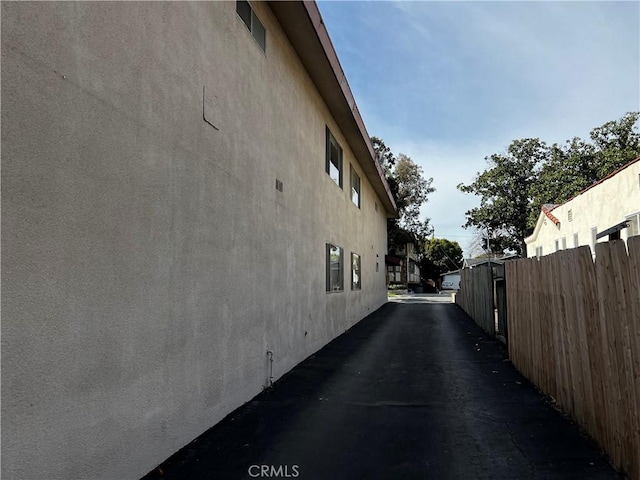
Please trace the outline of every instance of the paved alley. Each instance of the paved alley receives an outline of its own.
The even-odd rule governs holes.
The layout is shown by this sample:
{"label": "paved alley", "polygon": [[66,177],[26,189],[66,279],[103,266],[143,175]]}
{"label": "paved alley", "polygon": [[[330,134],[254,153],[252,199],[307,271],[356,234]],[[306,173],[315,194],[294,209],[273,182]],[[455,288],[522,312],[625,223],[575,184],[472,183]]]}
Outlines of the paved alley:
{"label": "paved alley", "polygon": [[554,409],[550,402],[513,368],[503,345],[485,335],[447,296],[439,295],[398,296],[279,380],[273,388],[246,404],[148,475],[144,479],[220,479],[291,478],[333,480],[386,479],[606,479],[620,478],[594,443],[582,436],[575,425]]}

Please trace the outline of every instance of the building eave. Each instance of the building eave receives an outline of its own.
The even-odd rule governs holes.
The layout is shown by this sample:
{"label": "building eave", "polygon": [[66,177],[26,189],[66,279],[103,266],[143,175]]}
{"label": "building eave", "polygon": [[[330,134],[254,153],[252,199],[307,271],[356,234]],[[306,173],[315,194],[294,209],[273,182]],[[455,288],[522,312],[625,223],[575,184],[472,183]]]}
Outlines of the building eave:
{"label": "building eave", "polygon": [[376,157],[374,149],[350,88],[315,1],[268,1],[269,5],[329,110],[342,132],[365,174],[380,199],[388,218],[398,218],[397,207],[381,167]]}

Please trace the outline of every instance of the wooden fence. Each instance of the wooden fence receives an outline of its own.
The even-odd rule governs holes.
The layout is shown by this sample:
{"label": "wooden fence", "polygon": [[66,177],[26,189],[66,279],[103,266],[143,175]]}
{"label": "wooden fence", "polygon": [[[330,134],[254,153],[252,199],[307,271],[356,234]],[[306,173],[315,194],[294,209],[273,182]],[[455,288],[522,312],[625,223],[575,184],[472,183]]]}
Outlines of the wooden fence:
{"label": "wooden fence", "polygon": [[472,269],[465,269],[461,270],[460,288],[456,296],[456,303],[484,330],[491,335],[495,337],[495,322],[493,288],[493,278],[492,269],[489,264],[477,265]]}
{"label": "wooden fence", "polygon": [[555,398],[559,407],[568,414],[607,451],[615,465],[633,479],[640,480],[640,237],[631,237],[626,245],[620,240],[597,244],[595,264],[588,246],[563,251],[537,259],[525,259],[506,263],[507,303],[509,338],[509,353],[514,365],[543,391]]}

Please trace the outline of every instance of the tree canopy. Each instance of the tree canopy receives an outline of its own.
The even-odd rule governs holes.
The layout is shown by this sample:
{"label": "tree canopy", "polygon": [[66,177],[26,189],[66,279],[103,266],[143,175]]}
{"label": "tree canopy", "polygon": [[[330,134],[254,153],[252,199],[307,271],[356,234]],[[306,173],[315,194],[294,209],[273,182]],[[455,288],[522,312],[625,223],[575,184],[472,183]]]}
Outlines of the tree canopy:
{"label": "tree canopy", "polygon": [[428,196],[436,190],[431,185],[434,178],[425,178],[423,169],[408,156],[401,153],[395,156],[379,137],[372,137],[372,143],[386,177],[398,209],[399,219],[388,219],[388,245],[390,249],[399,247],[409,242],[413,242],[420,246],[432,230],[429,218],[420,219],[420,207],[428,201]]}
{"label": "tree canopy", "polygon": [[489,168],[477,174],[474,181],[468,185],[458,184],[460,191],[480,196],[480,206],[466,212],[466,222],[462,227],[478,229],[488,236],[492,252],[514,250],[525,256],[526,252],[525,238],[532,233],[542,205],[549,203],[557,204],[565,201],[640,155],[640,136],[636,130],[640,112],[629,112],[617,121],[611,121],[591,130],[589,142],[575,137],[562,145],[554,144],[549,146],[538,138],[528,138],[512,141],[506,152],[493,154],[485,158]]}
{"label": "tree canopy", "polygon": [[442,238],[434,238],[425,240],[423,259],[421,266],[421,271],[424,276],[429,278],[436,279],[443,273],[461,268],[463,261],[463,252],[458,242],[449,240]]}

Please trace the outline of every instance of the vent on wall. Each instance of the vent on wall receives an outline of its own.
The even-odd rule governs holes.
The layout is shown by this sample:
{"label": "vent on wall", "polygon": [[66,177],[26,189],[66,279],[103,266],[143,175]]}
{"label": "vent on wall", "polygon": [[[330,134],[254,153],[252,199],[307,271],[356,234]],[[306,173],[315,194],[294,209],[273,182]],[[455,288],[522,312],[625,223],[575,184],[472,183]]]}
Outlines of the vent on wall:
{"label": "vent on wall", "polygon": [[281,192],[283,192],[283,182],[279,181],[281,180],[276,179],[276,189]]}
{"label": "vent on wall", "polygon": [[567,217],[568,215],[568,220],[570,223],[573,219],[572,209],[569,209],[568,212]]}

